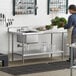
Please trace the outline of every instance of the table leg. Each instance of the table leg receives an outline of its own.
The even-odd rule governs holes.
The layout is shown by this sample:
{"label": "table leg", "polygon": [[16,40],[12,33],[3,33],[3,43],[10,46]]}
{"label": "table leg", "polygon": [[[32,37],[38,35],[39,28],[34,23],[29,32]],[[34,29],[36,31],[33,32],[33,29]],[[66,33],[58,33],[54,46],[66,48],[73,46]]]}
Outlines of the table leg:
{"label": "table leg", "polygon": [[13,44],[14,46],[13,34],[12,35],[12,62],[14,59],[14,47]]}
{"label": "table leg", "polygon": [[24,65],[24,36],[22,34],[22,61]]}
{"label": "table leg", "polygon": [[70,68],[70,76],[72,76],[72,72],[73,60],[73,49],[72,47],[70,53],[71,51],[71,57]]}
{"label": "table leg", "polygon": [[[64,51],[64,34],[62,31],[62,51]],[[64,52],[62,54],[62,61],[64,58]]]}
{"label": "table leg", "polygon": [[[10,34],[8,31],[8,62],[10,59]],[[9,31],[9,29],[7,30]]]}
{"label": "table leg", "polygon": [[[52,46],[52,45],[53,41],[52,43],[53,38],[52,37],[53,37],[53,33],[51,33],[51,50],[53,51]],[[51,53],[51,58],[52,60],[52,56],[53,56]]]}

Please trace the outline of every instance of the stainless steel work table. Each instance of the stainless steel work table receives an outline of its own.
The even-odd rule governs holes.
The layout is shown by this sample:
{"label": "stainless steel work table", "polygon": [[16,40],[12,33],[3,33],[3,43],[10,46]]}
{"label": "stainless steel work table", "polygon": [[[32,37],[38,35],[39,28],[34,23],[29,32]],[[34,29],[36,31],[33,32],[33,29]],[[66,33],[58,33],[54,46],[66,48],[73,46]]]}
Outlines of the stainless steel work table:
{"label": "stainless steel work table", "polygon": [[[11,36],[12,40],[11,38],[11,44],[13,45],[11,45],[12,59],[13,61],[14,55],[14,45],[13,47],[14,41],[13,42],[14,35],[21,35],[22,37],[22,59],[24,64],[24,57],[27,56],[39,55],[43,55],[48,54],[49,56],[55,53],[61,53],[63,58],[64,51],[63,50],[64,50],[63,47],[64,37],[64,33],[66,33],[66,30],[59,31],[61,30],[56,31],[52,30],[40,31],[33,32],[29,33],[25,33],[20,31],[15,30],[14,32],[14,30],[10,30],[10,27],[8,32],[9,34],[8,33],[9,43],[10,43],[10,35],[9,37],[10,33],[12,37]],[[58,34],[61,33],[62,35],[62,50],[57,51],[52,51],[52,49],[45,51],[47,52],[42,51],[44,52],[38,50],[35,54],[35,52],[33,53],[25,53],[24,48],[24,43],[25,45],[24,40],[24,36],[31,35],[39,35],[46,34],[50,34],[51,38],[51,44],[52,46],[53,37],[52,39],[53,35],[54,34]],[[10,44],[9,45],[9,50],[10,48]],[[26,42],[26,44],[27,44],[27,43]]]}

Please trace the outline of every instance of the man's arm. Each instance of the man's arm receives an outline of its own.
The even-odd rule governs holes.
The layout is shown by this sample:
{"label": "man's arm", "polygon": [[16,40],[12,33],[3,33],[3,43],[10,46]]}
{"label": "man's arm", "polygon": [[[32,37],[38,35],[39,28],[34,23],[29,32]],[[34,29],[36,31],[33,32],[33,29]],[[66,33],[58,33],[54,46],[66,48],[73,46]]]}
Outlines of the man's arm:
{"label": "man's arm", "polygon": [[72,27],[73,20],[71,15],[70,17],[69,15],[68,22],[64,27],[64,29],[70,29],[68,28]]}

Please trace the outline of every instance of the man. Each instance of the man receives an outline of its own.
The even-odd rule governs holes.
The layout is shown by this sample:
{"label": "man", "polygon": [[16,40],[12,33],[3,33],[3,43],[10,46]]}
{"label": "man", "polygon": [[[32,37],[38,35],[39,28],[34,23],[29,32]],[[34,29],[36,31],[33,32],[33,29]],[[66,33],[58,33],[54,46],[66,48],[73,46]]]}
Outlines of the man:
{"label": "man", "polygon": [[[69,6],[69,13],[72,14],[69,16],[69,18],[68,18],[68,23],[64,26],[64,29],[71,29],[71,32],[69,32],[69,35],[71,35],[70,39],[71,38],[70,40],[72,41],[68,43],[73,43],[76,42],[76,6],[75,5],[71,5]],[[76,54],[76,52],[74,51],[74,58]],[[73,27],[73,28],[72,27]],[[72,28],[72,29],[71,28]],[[76,49],[75,49],[76,50]]]}

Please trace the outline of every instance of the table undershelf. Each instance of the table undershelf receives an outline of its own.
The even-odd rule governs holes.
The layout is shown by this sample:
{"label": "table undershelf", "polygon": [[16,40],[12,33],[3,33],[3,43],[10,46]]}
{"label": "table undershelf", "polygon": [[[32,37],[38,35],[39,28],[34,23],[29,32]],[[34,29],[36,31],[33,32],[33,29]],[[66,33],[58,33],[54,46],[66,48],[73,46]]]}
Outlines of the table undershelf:
{"label": "table undershelf", "polygon": [[24,51],[23,55],[22,52],[23,51],[14,52],[17,54],[25,56],[33,56],[40,55],[44,55],[49,54],[47,55],[60,53],[62,54],[65,52],[60,50],[54,51],[50,50],[46,51],[42,50],[36,50],[38,49],[34,50],[30,50]]}

